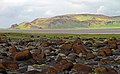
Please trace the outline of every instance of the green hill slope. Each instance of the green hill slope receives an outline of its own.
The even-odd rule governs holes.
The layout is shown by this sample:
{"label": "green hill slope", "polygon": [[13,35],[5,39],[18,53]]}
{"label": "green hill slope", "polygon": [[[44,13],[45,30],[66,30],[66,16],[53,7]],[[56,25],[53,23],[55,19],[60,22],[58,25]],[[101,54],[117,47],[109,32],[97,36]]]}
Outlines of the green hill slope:
{"label": "green hill slope", "polygon": [[18,24],[12,25],[10,29],[69,29],[84,28],[120,28],[120,16],[114,16],[112,17],[103,15],[89,14],[68,14],[70,15],[65,15],[57,16],[49,18],[38,18],[30,22],[25,22]]}

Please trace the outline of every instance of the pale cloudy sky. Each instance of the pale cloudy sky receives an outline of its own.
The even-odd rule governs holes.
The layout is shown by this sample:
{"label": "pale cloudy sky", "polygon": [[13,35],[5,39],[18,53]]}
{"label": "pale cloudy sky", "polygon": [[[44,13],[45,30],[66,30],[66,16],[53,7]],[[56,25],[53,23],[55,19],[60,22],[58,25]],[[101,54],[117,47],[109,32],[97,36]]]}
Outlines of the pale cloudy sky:
{"label": "pale cloudy sky", "polygon": [[99,14],[109,15],[111,16],[120,15],[120,0],[0,0],[0,28],[10,27],[11,24],[20,23],[24,21],[31,21],[36,18],[41,17],[50,17],[58,15],[69,14],[86,14],[84,13]]}

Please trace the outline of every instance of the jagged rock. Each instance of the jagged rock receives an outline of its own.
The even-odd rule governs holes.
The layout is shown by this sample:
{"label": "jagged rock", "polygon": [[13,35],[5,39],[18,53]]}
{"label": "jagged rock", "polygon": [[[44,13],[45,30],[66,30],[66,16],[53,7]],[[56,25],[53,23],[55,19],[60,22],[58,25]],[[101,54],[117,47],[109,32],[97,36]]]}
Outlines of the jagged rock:
{"label": "jagged rock", "polygon": [[51,52],[54,52],[52,48],[48,47],[45,47],[43,50],[44,54],[47,55],[51,55]]}
{"label": "jagged rock", "polygon": [[66,55],[61,53],[59,53],[55,59],[58,63],[60,61],[64,58],[62,57],[66,57]]}
{"label": "jagged rock", "polygon": [[10,28],[14,28],[18,26],[18,24],[13,24],[13,26],[12,24]]}
{"label": "jagged rock", "polygon": [[0,64],[0,68],[12,70],[15,70],[19,68],[18,64],[16,62],[10,61],[6,61],[1,63]]}
{"label": "jagged rock", "polygon": [[39,46],[46,47],[47,47],[51,45],[50,43],[46,42],[44,43],[43,43]]}
{"label": "jagged rock", "polygon": [[73,45],[73,49],[77,54],[81,53],[86,54],[87,53],[86,48],[82,46],[82,45],[78,43],[74,43]]}
{"label": "jagged rock", "polygon": [[26,74],[40,74],[40,72],[36,70],[32,70],[25,73]]}
{"label": "jagged rock", "polygon": [[22,66],[24,67],[18,67],[20,68],[16,71],[20,73],[25,73],[27,70],[27,66]]}
{"label": "jagged rock", "polygon": [[46,73],[50,74],[48,73],[53,74],[55,74],[62,71],[67,70],[72,70],[70,69],[74,66],[73,65],[71,62],[67,62],[67,60],[61,60],[57,65],[50,67],[49,67],[45,70],[45,74]]}
{"label": "jagged rock", "polygon": [[117,71],[111,68],[107,68],[100,66],[102,67],[96,67],[94,71],[96,72],[94,73],[98,73],[107,74],[118,74]]}
{"label": "jagged rock", "polygon": [[7,41],[7,37],[5,36],[0,36],[0,43],[6,43]]}
{"label": "jagged rock", "polygon": [[94,57],[96,56],[92,53],[87,53],[86,57],[88,60],[96,58]]}
{"label": "jagged rock", "polygon": [[0,69],[5,69],[5,67],[1,62],[0,65]]}
{"label": "jagged rock", "polygon": [[32,56],[32,55],[29,50],[25,49],[25,50],[19,52],[18,51],[14,57],[14,60],[19,61],[25,61],[33,57]]}
{"label": "jagged rock", "polygon": [[110,62],[110,59],[109,58],[105,58],[100,60],[100,64],[104,64],[103,65]]}
{"label": "jagged rock", "polygon": [[118,48],[117,44],[117,40],[110,40],[109,39],[108,44],[111,49],[117,49]]}
{"label": "jagged rock", "polygon": [[42,49],[41,52],[33,53],[33,59],[37,61],[39,61],[45,57],[44,52]]}
{"label": "jagged rock", "polygon": [[9,52],[12,54],[10,55],[15,55],[18,51],[18,49],[14,46],[12,46],[9,50]]}
{"label": "jagged rock", "polygon": [[72,48],[72,43],[66,43],[61,46],[61,50],[65,50],[70,51]]}
{"label": "jagged rock", "polygon": [[104,47],[106,45],[103,43],[95,43],[93,46],[97,48]]}
{"label": "jagged rock", "polygon": [[92,47],[93,46],[92,42],[86,42],[84,45],[88,47]]}
{"label": "jagged rock", "polygon": [[5,69],[1,69],[0,67],[0,74],[7,74],[7,71]]}
{"label": "jagged rock", "polygon": [[72,69],[72,71],[79,73],[80,72],[84,74],[87,74],[92,73],[92,68],[83,64],[75,64]]}
{"label": "jagged rock", "polygon": [[29,64],[36,64],[37,62],[38,61],[32,58],[31,58],[26,61],[28,65]]}
{"label": "jagged rock", "polygon": [[120,56],[119,56],[115,59],[116,63],[120,64]]}
{"label": "jagged rock", "polygon": [[75,53],[71,53],[67,55],[67,59],[73,62],[75,62],[75,59],[79,56]]}
{"label": "jagged rock", "polygon": [[102,73],[106,71],[107,71],[105,67],[99,66],[101,67],[96,67],[94,71],[96,73]]}
{"label": "jagged rock", "polygon": [[104,48],[98,51],[98,55],[105,56],[112,55],[112,51],[108,48]]}
{"label": "jagged rock", "polygon": [[64,44],[62,43],[66,42],[61,39],[60,39],[56,41],[56,44],[59,45]]}

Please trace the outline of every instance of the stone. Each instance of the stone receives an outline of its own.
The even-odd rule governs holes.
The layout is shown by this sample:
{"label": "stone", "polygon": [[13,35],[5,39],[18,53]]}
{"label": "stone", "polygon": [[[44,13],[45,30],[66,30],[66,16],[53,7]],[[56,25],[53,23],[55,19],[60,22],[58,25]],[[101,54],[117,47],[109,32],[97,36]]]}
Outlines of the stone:
{"label": "stone", "polygon": [[0,67],[0,74],[7,74],[7,71],[5,69],[1,69]]}
{"label": "stone", "polygon": [[14,60],[19,61],[25,61],[33,57],[32,56],[32,55],[29,50],[25,49],[25,50],[19,52],[18,51],[14,57]]}
{"label": "stone", "polygon": [[108,40],[108,44],[111,49],[117,49],[118,48],[117,44],[117,40]]}
{"label": "stone", "polygon": [[38,61],[44,58],[45,57],[43,49],[41,52],[33,53],[33,58],[34,60]]}
{"label": "stone", "polygon": [[112,68],[108,68],[100,66],[98,67],[96,67],[94,71],[95,73],[108,74],[118,74],[117,71]]}
{"label": "stone", "polygon": [[87,66],[83,64],[75,64],[72,69],[72,71],[77,72],[77,73],[82,72],[83,74],[87,74],[92,73],[92,68],[89,66]]}
{"label": "stone", "polygon": [[17,63],[12,61],[13,62],[9,61],[4,61],[0,64],[0,68],[8,69],[11,70],[15,70],[19,68],[18,64]]}
{"label": "stone", "polygon": [[95,55],[94,54],[89,52],[90,53],[87,53],[86,57],[88,60],[96,58],[95,57]]}
{"label": "stone", "polygon": [[29,65],[28,66],[27,72],[28,71],[35,70],[35,68],[33,66]]}
{"label": "stone", "polygon": [[17,69],[17,72],[21,73],[25,73],[27,70],[27,66],[22,66],[24,67],[19,67],[19,69]]}
{"label": "stone", "polygon": [[105,64],[110,62],[110,59],[109,58],[105,58],[100,60],[100,64],[104,65]]}
{"label": "stone", "polygon": [[12,46],[9,50],[10,56],[14,56],[18,51],[18,49],[14,46]]}
{"label": "stone", "polygon": [[73,66],[73,63],[69,62],[66,61],[68,60],[61,60],[57,65],[49,67],[45,70],[45,74],[46,73],[50,74],[48,73],[53,74],[55,74],[62,71],[67,70],[69,70],[70,71]]}
{"label": "stone", "polygon": [[61,50],[65,50],[70,51],[72,48],[72,43],[66,43],[61,46]]}
{"label": "stone", "polygon": [[104,48],[100,50],[98,50],[98,55],[105,56],[107,56],[112,55],[112,51],[108,48]]}
{"label": "stone", "polygon": [[105,44],[103,43],[95,43],[93,46],[97,48],[100,48],[105,46]]}
{"label": "stone", "polygon": [[85,47],[83,47],[83,45],[78,44],[80,43],[74,43],[73,45],[73,49],[77,54],[81,53],[86,54],[87,52]]}
{"label": "stone", "polygon": [[94,71],[96,73],[102,73],[106,71],[107,71],[105,67],[99,66],[100,67],[96,67]]}
{"label": "stone", "polygon": [[115,69],[111,68],[107,68],[107,72],[106,70],[103,74],[118,74],[118,73]]}
{"label": "stone", "polygon": [[40,74],[40,72],[36,70],[30,70],[32,71],[28,71],[24,74]]}
{"label": "stone", "polygon": [[75,53],[71,53],[69,54],[68,54],[66,59],[71,61],[74,62],[75,62],[75,59],[79,56]]}
{"label": "stone", "polygon": [[39,46],[46,47],[47,47],[51,45],[50,43],[46,42],[44,43],[43,43]]}
{"label": "stone", "polygon": [[54,69],[57,69],[53,67],[48,67],[45,71],[41,72],[44,74],[57,74],[57,71]]}
{"label": "stone", "polygon": [[120,59],[116,61],[119,65],[120,63]]}

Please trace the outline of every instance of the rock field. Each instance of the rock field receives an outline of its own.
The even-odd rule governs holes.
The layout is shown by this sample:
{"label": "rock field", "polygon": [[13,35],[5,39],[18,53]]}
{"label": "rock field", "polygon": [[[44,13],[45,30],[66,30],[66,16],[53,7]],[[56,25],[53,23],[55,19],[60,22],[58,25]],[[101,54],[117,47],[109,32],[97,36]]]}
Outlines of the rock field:
{"label": "rock field", "polygon": [[46,37],[40,37],[34,38],[34,36],[31,36],[31,38],[9,38],[5,35],[1,35],[0,38],[0,73],[3,74],[120,74],[120,39],[115,37],[109,38],[78,38],[80,37],[73,38],[72,36],[64,37],[57,37],[53,39],[50,39]]}

